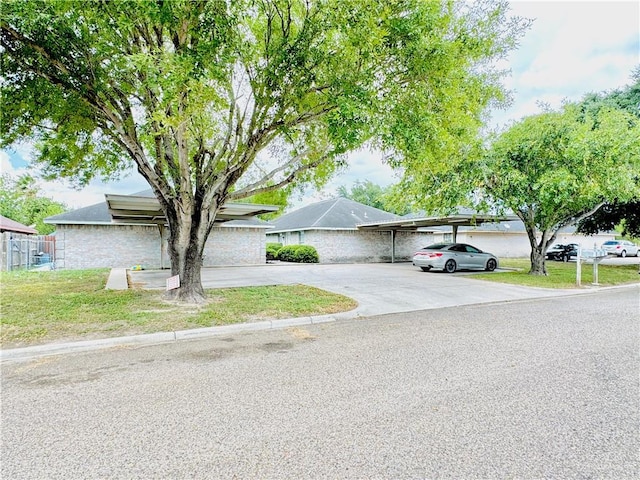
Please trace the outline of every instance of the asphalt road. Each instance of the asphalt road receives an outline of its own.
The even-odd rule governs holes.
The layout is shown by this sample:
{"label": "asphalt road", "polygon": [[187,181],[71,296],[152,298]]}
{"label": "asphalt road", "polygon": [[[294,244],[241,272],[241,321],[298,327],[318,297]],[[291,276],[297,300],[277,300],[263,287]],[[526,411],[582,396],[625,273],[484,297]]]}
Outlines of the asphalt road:
{"label": "asphalt road", "polygon": [[639,298],[637,286],[576,296],[427,310],[342,321],[283,330],[244,333],[201,340],[60,356],[2,365],[2,478],[242,478],[589,478],[634,479],[640,477],[640,359]]}

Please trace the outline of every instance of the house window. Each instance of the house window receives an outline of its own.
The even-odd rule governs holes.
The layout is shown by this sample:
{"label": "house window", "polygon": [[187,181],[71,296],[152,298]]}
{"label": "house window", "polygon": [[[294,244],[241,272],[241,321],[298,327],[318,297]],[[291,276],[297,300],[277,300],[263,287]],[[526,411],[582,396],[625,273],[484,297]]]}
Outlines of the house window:
{"label": "house window", "polygon": [[304,231],[300,231],[299,233],[298,231],[298,243],[300,244],[304,244]]}
{"label": "house window", "polygon": [[451,242],[453,241],[453,237],[452,233],[444,233],[443,236],[443,242]]}

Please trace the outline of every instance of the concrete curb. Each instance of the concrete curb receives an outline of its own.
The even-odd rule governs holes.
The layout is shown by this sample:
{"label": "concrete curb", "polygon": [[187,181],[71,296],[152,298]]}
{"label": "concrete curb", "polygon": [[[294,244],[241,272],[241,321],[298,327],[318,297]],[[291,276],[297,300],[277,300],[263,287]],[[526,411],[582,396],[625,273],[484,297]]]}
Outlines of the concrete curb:
{"label": "concrete curb", "polygon": [[[350,311],[325,315],[271,320],[249,323],[243,323],[188,330],[165,332],[83,341],[44,345],[4,350],[0,350],[0,362],[23,361],[64,354],[131,346],[141,346],[175,342],[217,336],[236,334],[242,332],[272,330],[307,325],[319,324],[363,317],[359,308]],[[640,289],[640,283],[606,287],[596,287],[586,288],[552,296],[542,295],[538,297],[482,302],[478,302],[476,305],[528,302],[544,298],[558,298],[592,294],[607,290],[631,288]],[[428,310],[440,308],[457,308],[455,306],[429,308]],[[475,304],[461,304],[460,306],[470,306]],[[409,311],[400,311],[394,313],[406,313]]]}
{"label": "concrete curb", "polygon": [[196,329],[118,337],[94,340],[42,345],[4,350],[0,350],[0,362],[15,361],[22,361],[51,356],[80,352],[130,346],[138,346],[167,343],[217,336],[236,334],[242,332],[289,328],[297,326],[317,324],[332,322],[339,320],[360,317],[356,310],[326,315],[270,320],[248,323],[243,323]]}

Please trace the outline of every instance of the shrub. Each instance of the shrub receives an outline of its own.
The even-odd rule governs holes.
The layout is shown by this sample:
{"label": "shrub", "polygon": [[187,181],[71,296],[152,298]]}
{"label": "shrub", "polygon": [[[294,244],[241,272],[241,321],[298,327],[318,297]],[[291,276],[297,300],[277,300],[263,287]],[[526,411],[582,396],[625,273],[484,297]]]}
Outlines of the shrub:
{"label": "shrub", "polygon": [[295,253],[295,257],[297,262],[302,263],[319,263],[319,256],[317,251],[314,246],[306,245],[299,245]]}
{"label": "shrub", "polygon": [[278,252],[278,259],[282,261],[302,263],[319,263],[319,256],[316,249],[312,246],[308,245],[289,245],[281,248]]}
{"label": "shrub", "polygon": [[272,260],[276,260],[278,257],[278,253],[281,248],[282,248],[282,244],[280,243],[267,243],[266,246],[266,259],[267,261]]}

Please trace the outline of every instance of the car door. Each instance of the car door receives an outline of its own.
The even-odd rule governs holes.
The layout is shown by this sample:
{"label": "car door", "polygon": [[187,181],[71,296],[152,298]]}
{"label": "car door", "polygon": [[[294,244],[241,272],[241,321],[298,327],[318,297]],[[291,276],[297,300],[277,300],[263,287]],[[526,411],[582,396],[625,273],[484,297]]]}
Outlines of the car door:
{"label": "car door", "polygon": [[471,245],[464,245],[467,253],[468,268],[484,268],[486,260],[486,254],[485,254]]}
{"label": "car door", "polygon": [[638,251],[638,247],[632,242],[628,241],[625,241],[623,247],[626,251],[628,256],[636,256]]}
{"label": "car door", "polygon": [[469,260],[465,245],[461,244],[455,244],[448,249],[453,254],[453,258],[457,264],[458,268],[469,268]]}

